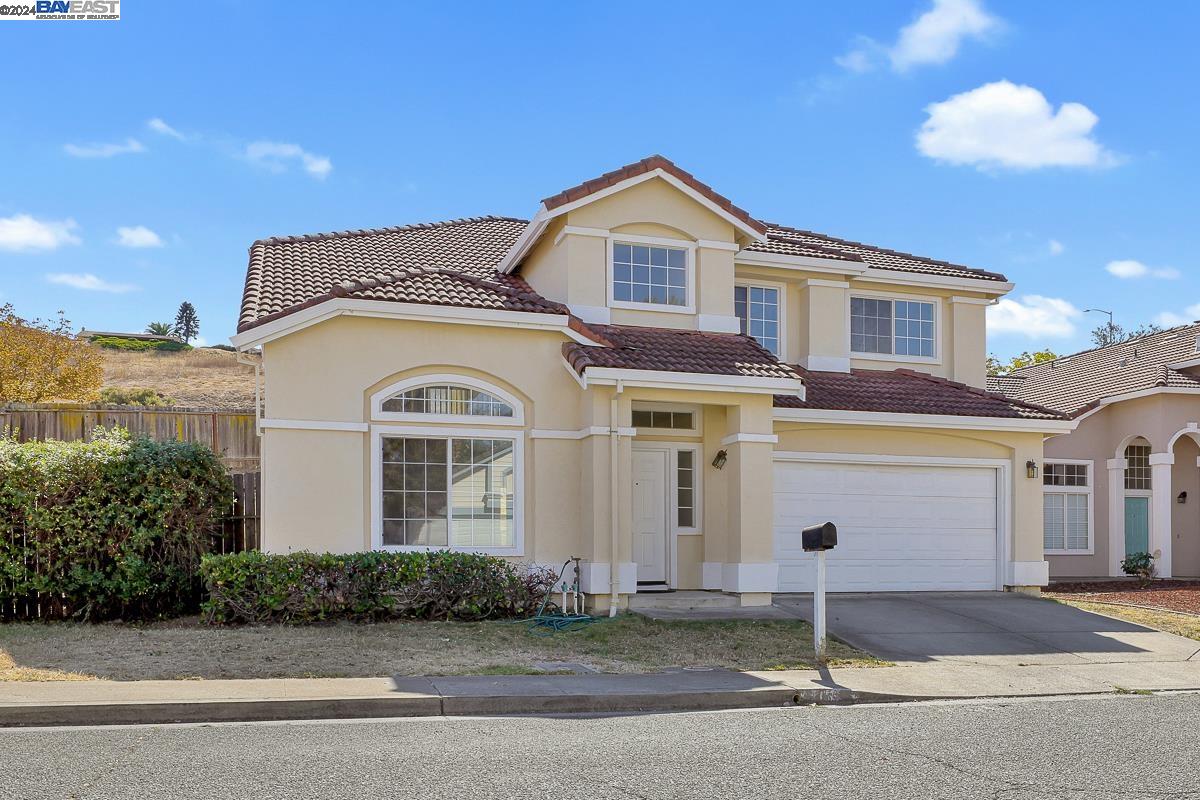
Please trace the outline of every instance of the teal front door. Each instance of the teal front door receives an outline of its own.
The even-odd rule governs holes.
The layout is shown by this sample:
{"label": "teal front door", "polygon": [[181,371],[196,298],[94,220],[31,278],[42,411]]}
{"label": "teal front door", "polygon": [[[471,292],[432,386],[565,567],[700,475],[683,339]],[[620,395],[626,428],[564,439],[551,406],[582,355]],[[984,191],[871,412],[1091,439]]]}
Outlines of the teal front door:
{"label": "teal front door", "polygon": [[1136,553],[1149,553],[1149,497],[1130,496],[1125,498],[1125,555]]}

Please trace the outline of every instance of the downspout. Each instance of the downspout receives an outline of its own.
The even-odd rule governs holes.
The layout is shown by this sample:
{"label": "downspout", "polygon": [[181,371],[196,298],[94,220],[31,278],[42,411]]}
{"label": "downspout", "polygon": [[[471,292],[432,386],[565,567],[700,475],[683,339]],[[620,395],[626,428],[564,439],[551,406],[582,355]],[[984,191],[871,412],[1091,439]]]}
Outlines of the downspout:
{"label": "downspout", "polygon": [[616,616],[618,611],[619,583],[619,520],[618,516],[619,500],[618,468],[619,456],[618,396],[623,392],[623,383],[619,378],[616,383],[616,389],[611,400],[610,415],[610,507],[611,547],[610,570],[610,618]]}

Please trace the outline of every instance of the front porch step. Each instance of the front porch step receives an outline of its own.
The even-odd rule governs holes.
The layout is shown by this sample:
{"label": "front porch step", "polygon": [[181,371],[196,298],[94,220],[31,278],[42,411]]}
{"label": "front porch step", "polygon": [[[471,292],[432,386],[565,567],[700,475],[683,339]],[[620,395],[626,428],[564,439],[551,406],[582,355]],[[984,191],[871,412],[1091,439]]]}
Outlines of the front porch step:
{"label": "front porch step", "polygon": [[659,592],[630,594],[629,601],[629,610],[677,610],[727,608],[738,608],[741,602],[737,596],[714,591],[687,590],[667,593]]}

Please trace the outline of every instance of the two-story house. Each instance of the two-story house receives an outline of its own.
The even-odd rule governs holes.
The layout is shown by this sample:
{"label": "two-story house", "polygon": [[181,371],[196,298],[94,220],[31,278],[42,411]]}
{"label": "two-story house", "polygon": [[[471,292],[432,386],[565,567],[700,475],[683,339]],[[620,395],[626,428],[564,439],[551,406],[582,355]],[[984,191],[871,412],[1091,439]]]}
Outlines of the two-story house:
{"label": "two-story house", "polygon": [[252,244],[236,347],[262,349],[264,512],[263,546],[269,551],[452,548],[555,565],[582,556],[584,589],[600,610],[645,590],[705,589],[737,594],[744,605],[769,602],[772,592],[809,591],[814,571],[799,542],[802,526],[832,519],[841,537],[828,562],[831,590],[986,590],[1043,585],[1042,484],[1035,476],[1044,436],[1071,429],[1063,414],[985,390],[985,307],[1013,288],[1001,275],[760,221],[663,157],[654,156],[546,198],[529,221],[497,217],[265,240]]}

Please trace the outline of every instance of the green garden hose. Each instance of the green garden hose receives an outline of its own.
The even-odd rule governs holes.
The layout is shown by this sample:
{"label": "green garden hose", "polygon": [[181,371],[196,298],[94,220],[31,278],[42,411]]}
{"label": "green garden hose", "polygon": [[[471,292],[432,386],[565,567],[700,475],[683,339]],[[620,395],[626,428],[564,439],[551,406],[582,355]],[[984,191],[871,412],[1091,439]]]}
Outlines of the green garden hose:
{"label": "green garden hose", "polygon": [[585,614],[568,614],[564,612],[547,614],[546,609],[555,590],[573,559],[568,559],[563,565],[557,577],[548,590],[535,616],[519,621],[525,624],[528,630],[535,635],[550,636],[557,632],[579,630],[602,619]]}

